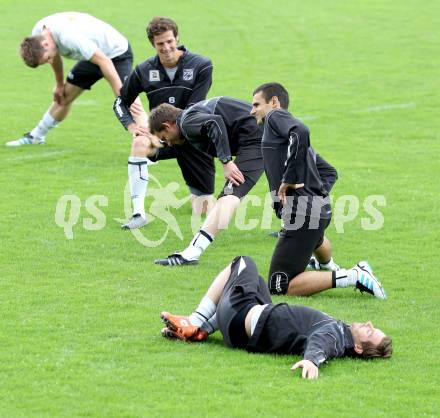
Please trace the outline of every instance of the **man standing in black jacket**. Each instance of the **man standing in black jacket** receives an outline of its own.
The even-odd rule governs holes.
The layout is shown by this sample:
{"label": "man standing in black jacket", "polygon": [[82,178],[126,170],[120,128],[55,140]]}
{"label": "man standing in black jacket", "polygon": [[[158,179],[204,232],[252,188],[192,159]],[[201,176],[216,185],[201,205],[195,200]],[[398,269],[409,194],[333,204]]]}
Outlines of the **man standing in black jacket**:
{"label": "man standing in black jacket", "polygon": [[[209,58],[189,52],[184,46],[178,46],[178,27],[174,21],[165,17],[156,17],[147,25],[147,37],[158,54],[137,66],[124,83],[120,95],[114,103],[115,114],[122,124],[133,136],[132,148],[128,163],[128,171],[133,207],[133,217],[127,224],[123,225],[123,229],[136,229],[146,224],[144,204],[148,181],[148,165],[157,160],[176,158],[183,176],[192,196],[194,213],[208,212],[208,206],[212,205],[212,195],[214,191],[215,168],[212,157],[188,144],[166,148],[160,148],[160,144],[150,135],[147,121],[144,125],[134,122],[133,115],[139,117],[137,107],[131,105],[140,93],[145,92],[148,98],[150,110],[163,103],[168,103],[183,109],[205,98],[212,83],[213,66]],[[154,148],[154,153],[149,152]]]}
{"label": "man standing in black jacket", "polygon": [[[373,274],[371,266],[365,261],[360,261],[354,269],[338,269],[332,261],[330,244],[324,237],[324,233],[331,220],[331,208],[328,193],[336,178],[328,163],[323,164],[324,160],[317,155],[311,146],[308,127],[288,112],[289,100],[288,91],[278,83],[268,83],[260,86],[254,91],[251,114],[255,117],[258,123],[265,125],[262,143],[262,150],[266,174],[274,200],[274,209],[283,222],[283,227],[277,242],[270,265],[268,282],[270,293],[306,296],[331,288],[354,286],[362,292],[367,292],[382,300],[387,298],[380,282]],[[314,251],[321,261],[326,258],[324,265],[329,271],[304,272]]]}
{"label": "man standing in black jacket", "polygon": [[189,317],[174,315],[163,311],[160,316],[167,326],[161,330],[164,337],[196,342],[205,340],[209,335],[219,329],[223,335],[225,344],[232,348],[240,348],[252,352],[302,355],[303,359],[292,366],[292,370],[302,367],[302,378],[318,379],[319,367],[326,361],[334,358],[346,356],[363,358],[390,357],[392,353],[392,340],[379,329],[375,328],[371,322],[347,324],[324,313],[304,306],[284,304],[273,304],[265,282],[259,275],[254,261],[248,256],[238,256],[214,280],[197,308]]}
{"label": "man standing in black jacket", "polygon": [[[226,182],[219,198],[200,229],[185,250],[179,253],[175,253],[163,259],[156,260],[155,263],[166,266],[175,266],[197,264],[200,256],[208,247],[219,232],[227,227],[239,204],[241,199],[252,189],[264,171],[261,150],[262,128],[258,126],[255,119],[250,114],[251,104],[230,97],[222,96],[200,102],[184,110],[165,104],[159,106],[151,112],[149,120],[151,132],[170,146],[187,144],[201,151],[217,157],[223,165],[224,175]],[[232,162],[233,156],[237,156]]]}

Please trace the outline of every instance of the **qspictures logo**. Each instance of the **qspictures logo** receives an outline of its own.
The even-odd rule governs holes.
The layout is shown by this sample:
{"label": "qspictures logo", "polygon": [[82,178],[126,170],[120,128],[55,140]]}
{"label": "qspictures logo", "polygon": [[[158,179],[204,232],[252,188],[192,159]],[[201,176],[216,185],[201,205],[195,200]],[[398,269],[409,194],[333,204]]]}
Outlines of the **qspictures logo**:
{"label": "qspictures logo", "polygon": [[[139,229],[134,229],[129,231],[140,244],[146,247],[158,247],[169,237],[173,235],[182,240],[191,238],[183,236],[181,225],[175,215],[185,205],[191,201],[191,197],[185,189],[185,194],[182,199],[182,186],[176,182],[171,182],[163,186],[156,177],[150,174],[148,193],[146,200],[146,225]],[[99,194],[89,196],[83,201],[76,194],[67,194],[60,197],[55,208],[55,224],[63,229],[65,237],[70,240],[75,238],[75,231],[78,227],[88,231],[97,231],[126,223],[132,215],[130,191],[128,181],[123,194],[124,212],[124,218],[112,218],[116,223],[107,224],[107,215],[103,210],[109,206],[109,200],[105,195]],[[334,200],[331,196],[329,200],[332,208],[332,221],[337,233],[344,233],[346,225],[356,223],[365,231],[377,231],[384,227],[385,220],[380,208],[387,206],[385,196],[381,195],[369,195],[363,198],[352,195],[343,195]],[[232,221],[237,229],[244,231],[257,230],[268,231],[273,230],[274,219],[278,222],[273,209],[273,202],[278,200],[274,193],[267,192],[264,196],[249,194],[243,198]],[[201,215],[193,214],[189,217],[179,218],[181,222],[189,223],[193,234],[199,229],[202,223]],[[299,224],[298,217],[294,222]],[[309,228],[313,228],[312,222]]]}

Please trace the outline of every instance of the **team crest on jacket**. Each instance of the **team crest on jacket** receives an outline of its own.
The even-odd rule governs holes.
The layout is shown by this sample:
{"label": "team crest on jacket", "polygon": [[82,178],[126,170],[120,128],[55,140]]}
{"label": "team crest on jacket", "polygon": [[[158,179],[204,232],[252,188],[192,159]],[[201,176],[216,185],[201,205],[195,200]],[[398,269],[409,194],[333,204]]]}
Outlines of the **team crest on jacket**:
{"label": "team crest on jacket", "polygon": [[183,72],[183,80],[188,81],[193,79],[193,74],[194,70],[192,69],[184,69]]}
{"label": "team crest on jacket", "polygon": [[151,82],[156,81],[160,81],[160,79],[159,70],[150,70],[149,73],[149,81]]}

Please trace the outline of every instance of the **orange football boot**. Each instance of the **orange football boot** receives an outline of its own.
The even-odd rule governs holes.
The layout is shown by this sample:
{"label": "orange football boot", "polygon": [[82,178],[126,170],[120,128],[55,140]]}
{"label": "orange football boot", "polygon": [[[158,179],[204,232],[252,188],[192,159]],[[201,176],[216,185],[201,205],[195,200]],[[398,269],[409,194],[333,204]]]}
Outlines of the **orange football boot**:
{"label": "orange football boot", "polygon": [[194,336],[189,339],[184,337],[176,331],[173,330],[167,327],[164,327],[161,331],[161,335],[166,338],[171,339],[177,339],[182,340],[188,342],[201,342],[207,339],[209,335],[206,331],[199,329]]}
{"label": "orange football boot", "polygon": [[160,313],[161,318],[167,327],[178,334],[181,338],[186,340],[190,339],[199,331],[199,327],[192,325],[189,321],[189,317],[185,316],[174,315],[164,311]]}

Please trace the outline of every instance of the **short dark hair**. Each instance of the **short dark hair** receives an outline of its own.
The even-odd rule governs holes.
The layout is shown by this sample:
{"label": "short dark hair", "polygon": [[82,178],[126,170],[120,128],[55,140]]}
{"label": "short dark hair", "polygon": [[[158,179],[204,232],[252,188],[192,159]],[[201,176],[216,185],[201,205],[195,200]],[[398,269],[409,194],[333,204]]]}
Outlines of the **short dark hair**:
{"label": "short dark hair", "polygon": [[289,95],[286,89],[282,85],[278,83],[273,82],[271,83],[266,83],[261,85],[254,90],[253,95],[258,94],[260,91],[267,104],[272,97],[277,97],[279,101],[282,108],[287,110],[289,106]]}
{"label": "short dark hair", "polygon": [[20,45],[20,54],[23,60],[27,66],[34,68],[38,67],[40,65],[40,61],[45,51],[45,49],[42,44],[44,40],[44,35],[38,35],[36,36],[26,37]]}
{"label": "short dark hair", "polygon": [[149,116],[149,124],[150,132],[153,134],[160,132],[164,129],[163,125],[165,122],[170,123],[175,123],[177,117],[183,110],[179,108],[173,106],[167,103],[163,103],[152,110]]}
{"label": "short dark hair", "polygon": [[178,27],[176,23],[172,19],[165,17],[154,17],[148,24],[146,30],[149,41],[154,47],[154,37],[162,34],[163,33],[171,30],[173,33],[176,39],[178,35]]}
{"label": "short dark hair", "polygon": [[362,350],[361,357],[366,358],[390,358],[392,354],[393,350],[392,344],[392,340],[389,336],[385,336],[378,345],[373,345],[372,343],[367,341],[362,343]]}

